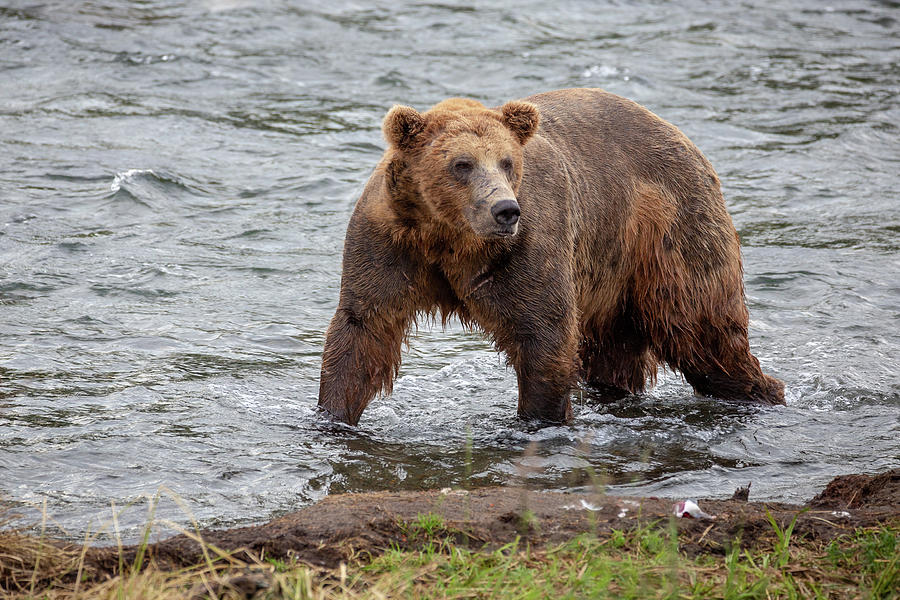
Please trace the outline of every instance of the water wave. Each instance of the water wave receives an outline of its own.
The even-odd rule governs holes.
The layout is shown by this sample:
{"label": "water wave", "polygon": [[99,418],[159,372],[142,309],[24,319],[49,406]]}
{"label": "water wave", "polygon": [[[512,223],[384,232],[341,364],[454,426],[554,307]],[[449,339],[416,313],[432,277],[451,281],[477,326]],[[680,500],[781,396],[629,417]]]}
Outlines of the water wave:
{"label": "water wave", "polygon": [[115,175],[113,180],[110,185],[110,192],[118,192],[121,188],[123,183],[129,183],[139,177],[145,177],[157,178],[156,173],[150,169],[131,169],[120,172]]}

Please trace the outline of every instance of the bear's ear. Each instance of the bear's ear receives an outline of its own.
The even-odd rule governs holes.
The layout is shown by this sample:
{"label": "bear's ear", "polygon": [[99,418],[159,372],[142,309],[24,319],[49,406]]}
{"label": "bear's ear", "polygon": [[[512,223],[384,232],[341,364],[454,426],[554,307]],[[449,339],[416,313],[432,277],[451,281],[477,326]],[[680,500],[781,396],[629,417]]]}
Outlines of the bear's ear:
{"label": "bear's ear", "polygon": [[540,120],[540,115],[536,106],[528,102],[520,101],[509,101],[500,108],[503,117],[503,121],[506,125],[523,145],[528,141],[537,130]]}
{"label": "bear's ear", "polygon": [[388,143],[394,147],[402,150],[411,147],[414,143],[416,136],[425,129],[425,118],[412,107],[400,105],[395,105],[386,115],[382,127],[384,136]]}

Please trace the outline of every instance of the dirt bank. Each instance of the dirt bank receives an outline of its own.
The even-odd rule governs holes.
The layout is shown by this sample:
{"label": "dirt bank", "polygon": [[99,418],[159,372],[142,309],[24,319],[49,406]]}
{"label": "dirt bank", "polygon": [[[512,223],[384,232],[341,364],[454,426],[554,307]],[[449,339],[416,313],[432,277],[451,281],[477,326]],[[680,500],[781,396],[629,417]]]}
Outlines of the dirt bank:
{"label": "dirt bank", "polygon": [[[521,488],[495,487],[468,491],[381,492],[335,495],[302,510],[259,526],[202,532],[203,541],[244,558],[294,558],[318,566],[335,567],[357,554],[377,554],[393,544],[410,548],[420,543],[408,526],[421,514],[433,513],[442,516],[444,531],[451,533],[457,542],[476,547],[498,547],[519,537],[535,546],[564,542],[583,532],[609,533],[612,529],[626,530],[669,517],[673,512],[673,499],[633,498],[600,495],[534,491]],[[806,506],[736,500],[699,500],[698,505],[715,519],[677,518],[682,549],[689,553],[705,552],[722,553],[737,536],[748,547],[775,536],[766,514],[767,509],[783,529],[797,516],[794,537],[824,542],[850,530],[900,519],[900,468],[878,475],[850,475],[837,477]],[[154,544],[149,553],[162,568],[195,565],[202,560],[201,545],[183,534]],[[98,548],[89,550],[86,563],[98,572],[114,572],[119,566],[119,551],[115,548]],[[126,548],[126,563],[133,559],[136,548]]]}
{"label": "dirt bank", "polygon": [[[438,535],[453,537],[456,543],[475,548],[497,548],[518,538],[535,548],[563,542],[581,533],[594,532],[601,536],[613,530],[628,530],[658,522],[667,527],[675,500],[658,498],[634,498],[602,495],[536,491],[510,487],[495,487],[467,491],[381,492],[335,495],[302,510],[258,526],[200,532],[204,542],[249,563],[266,559],[295,560],[331,569],[355,557],[365,559],[366,555],[377,555],[393,544],[402,548],[420,548],[425,538],[415,526],[418,516],[429,513],[441,516]],[[744,548],[769,542],[776,536],[766,512],[784,529],[796,518],[792,541],[825,542],[856,528],[900,521],[900,468],[878,475],[848,475],[835,478],[821,493],[804,506],[739,500],[698,500],[700,507],[715,518],[675,518],[681,549],[690,555],[701,553],[724,553],[737,537]],[[145,552],[136,547],[83,548],[56,542],[49,553],[47,543],[7,532],[0,536],[0,556],[22,556],[24,547],[40,553],[44,576],[67,579],[73,576],[84,551],[82,578],[98,581],[117,573],[121,565],[130,566],[139,554],[162,570],[193,566],[205,561],[200,543],[183,534],[150,545]],[[18,579],[15,561],[0,561],[0,590]],[[20,566],[30,575],[25,559]]]}

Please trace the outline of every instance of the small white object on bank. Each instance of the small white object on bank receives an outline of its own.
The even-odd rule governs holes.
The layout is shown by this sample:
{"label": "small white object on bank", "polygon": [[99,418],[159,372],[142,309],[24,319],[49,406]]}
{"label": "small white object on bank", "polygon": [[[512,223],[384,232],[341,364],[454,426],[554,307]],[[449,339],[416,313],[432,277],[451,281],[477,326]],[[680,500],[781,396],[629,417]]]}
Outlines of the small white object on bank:
{"label": "small white object on bank", "polygon": [[701,509],[695,501],[689,499],[676,503],[673,507],[675,516],[680,518],[715,519],[716,517],[707,513]]}

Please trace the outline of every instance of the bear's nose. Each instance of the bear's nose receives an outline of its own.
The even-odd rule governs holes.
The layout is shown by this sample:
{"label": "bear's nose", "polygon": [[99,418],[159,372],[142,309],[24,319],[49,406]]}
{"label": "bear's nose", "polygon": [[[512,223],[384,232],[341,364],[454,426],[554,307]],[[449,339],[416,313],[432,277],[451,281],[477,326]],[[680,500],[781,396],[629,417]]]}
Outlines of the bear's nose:
{"label": "bear's nose", "polygon": [[518,221],[520,214],[520,209],[518,204],[515,200],[507,199],[496,202],[491,208],[491,213],[497,223],[501,225],[510,226],[514,224]]}

